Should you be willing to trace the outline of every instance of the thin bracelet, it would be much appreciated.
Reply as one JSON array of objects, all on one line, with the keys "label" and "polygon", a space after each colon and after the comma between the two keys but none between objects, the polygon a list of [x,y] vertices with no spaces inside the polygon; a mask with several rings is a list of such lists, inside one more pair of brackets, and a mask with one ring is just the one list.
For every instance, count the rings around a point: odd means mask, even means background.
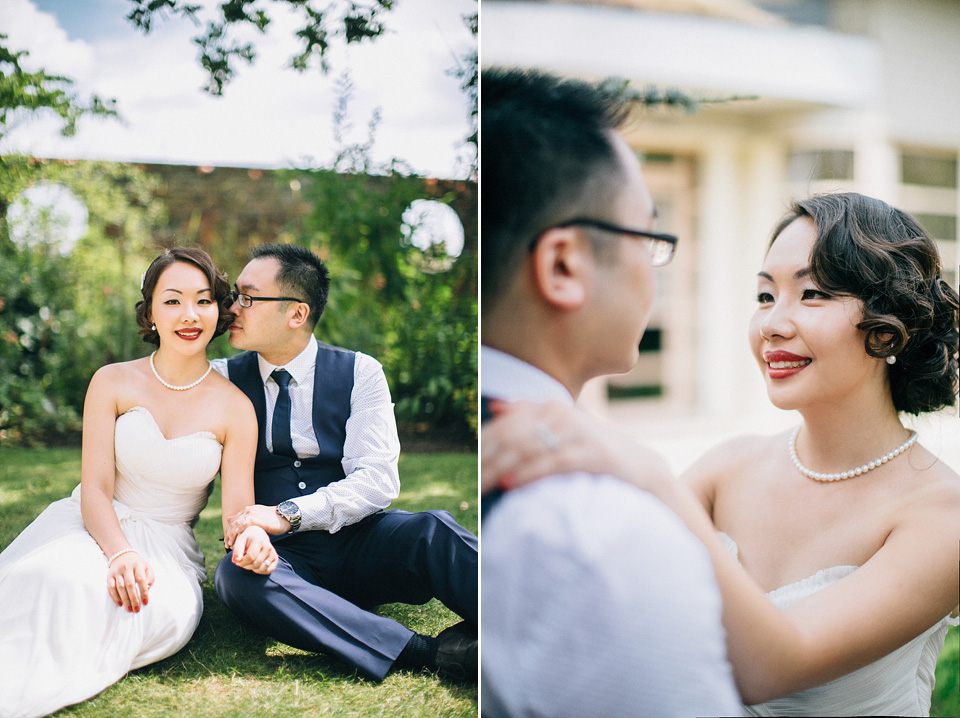
[{"label": "thin bracelet", "polygon": [[113,561],[117,558],[122,555],[130,552],[139,553],[135,548],[127,548],[117,552],[108,558],[108,568],[111,566]]}]

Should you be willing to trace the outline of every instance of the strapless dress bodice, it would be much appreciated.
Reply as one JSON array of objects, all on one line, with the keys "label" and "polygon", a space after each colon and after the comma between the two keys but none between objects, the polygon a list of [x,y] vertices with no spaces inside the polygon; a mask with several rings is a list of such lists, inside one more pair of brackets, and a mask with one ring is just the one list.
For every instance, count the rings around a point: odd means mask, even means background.
[{"label": "strapless dress bodice", "polygon": [[115,437],[116,470],[114,498],[132,511],[157,521],[174,524],[189,522],[195,518],[206,504],[210,484],[219,470],[222,452],[222,447],[213,432],[203,431],[169,439],[165,437],[149,410],[141,406],[135,406],[117,418]]},{"label": "strapless dress bodice", "polygon": [[[924,632],[899,648],[867,666],[816,687],[764,703],[744,707],[748,714],[756,716],[869,716],[875,715],[929,716],[935,666],[949,626],[957,624],[957,619],[949,616],[943,618]],[[781,610],[841,580],[857,570],[857,566],[841,565],[822,569],[810,576],[775,589],[765,595]],[[724,532],[718,533],[730,554],[739,559],[739,550],[735,541]]]}]

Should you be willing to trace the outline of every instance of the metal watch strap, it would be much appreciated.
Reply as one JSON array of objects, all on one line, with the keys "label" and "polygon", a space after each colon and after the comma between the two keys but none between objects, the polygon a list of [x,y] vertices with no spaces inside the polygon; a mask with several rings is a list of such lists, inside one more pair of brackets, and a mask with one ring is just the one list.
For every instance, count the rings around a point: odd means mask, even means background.
[{"label": "metal watch strap", "polygon": [[[287,500],[277,506],[277,513],[282,517],[288,520],[290,524],[290,529],[293,533],[299,530],[301,523],[301,514],[299,506],[295,502]],[[294,511],[288,513],[289,507],[293,507]],[[287,511],[282,510],[287,508]]]}]

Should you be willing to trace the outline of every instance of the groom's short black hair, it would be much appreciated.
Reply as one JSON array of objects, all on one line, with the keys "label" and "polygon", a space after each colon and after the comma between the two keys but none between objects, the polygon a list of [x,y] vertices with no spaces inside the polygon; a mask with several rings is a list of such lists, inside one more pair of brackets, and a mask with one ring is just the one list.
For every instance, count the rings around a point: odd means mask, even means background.
[{"label": "groom's short black hair", "polygon": [[492,307],[513,275],[536,234],[576,215],[604,218],[617,196],[623,173],[609,134],[624,122],[630,110],[622,87],[562,78],[537,71],[491,68],[480,73],[481,135],[480,174],[482,184],[481,221],[483,236],[481,244],[482,299]]},{"label": "groom's short black hair", "polygon": [[311,330],[315,327],[326,306],[329,292],[329,274],[323,261],[305,247],[292,244],[261,244],[253,247],[250,252],[251,259],[270,257],[274,258],[281,264],[276,276],[277,283],[283,295],[295,297],[308,304],[310,308],[308,320]]}]

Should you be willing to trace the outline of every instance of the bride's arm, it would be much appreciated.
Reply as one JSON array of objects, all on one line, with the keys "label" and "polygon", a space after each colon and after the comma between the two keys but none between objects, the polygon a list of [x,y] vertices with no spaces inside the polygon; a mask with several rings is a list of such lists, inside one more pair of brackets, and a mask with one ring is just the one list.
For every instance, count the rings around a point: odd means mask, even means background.
[{"label": "bride's arm", "polygon": [[845,578],[781,611],[777,610],[721,543],[714,527],[688,485],[717,488],[725,473],[742,470],[738,465],[747,460],[738,444],[730,444],[707,455],[687,473],[684,484],[660,489],[658,495],[681,516],[709,550],[724,600],[723,620],[728,632],[728,652],[742,696],[749,703],[761,702],[827,682],[881,658],[918,635],[948,614],[957,601],[960,512],[960,491],[942,486],[901,509],[899,521],[880,549],[863,566]]},{"label": "bride's arm", "polygon": [[142,605],[147,605],[149,590],[154,581],[153,571],[145,559],[133,550],[121,527],[113,506],[115,474],[115,432],[118,410],[114,391],[122,380],[122,368],[116,364],[99,369],[92,378],[86,395],[83,414],[81,473],[81,511],[85,528],[98,544],[108,559],[113,557],[108,569],[107,582],[108,593],[115,602],[129,611],[139,611]]},{"label": "bride's arm", "polygon": [[[737,462],[744,460],[742,449],[735,444],[712,453],[691,472],[690,483],[698,488],[699,499],[687,483],[671,480],[665,473],[646,471],[648,449],[579,412],[559,404],[517,403],[484,429],[482,471],[491,482],[506,472],[518,486],[545,475],[581,470],[614,475],[654,494],[677,514],[709,550],[724,602],[723,622],[728,633],[728,651],[739,690],[746,703],[758,703],[824,683],[882,657],[919,634],[948,614],[957,603],[960,492],[943,490],[903,512],[900,522],[874,557],[848,577],[781,612],[722,545],[705,507],[711,507],[717,478],[737,469]],[[544,426],[558,439],[548,448],[540,437]]]},{"label": "bride's arm", "polygon": [[276,552],[266,532],[258,526],[252,525],[240,530],[233,528],[230,519],[244,508],[255,503],[254,484],[254,467],[258,436],[257,418],[250,401],[230,384],[226,384],[224,405],[226,415],[221,466],[221,512],[226,548],[233,549],[233,562],[239,566],[263,574],[269,574],[276,566]]}]

